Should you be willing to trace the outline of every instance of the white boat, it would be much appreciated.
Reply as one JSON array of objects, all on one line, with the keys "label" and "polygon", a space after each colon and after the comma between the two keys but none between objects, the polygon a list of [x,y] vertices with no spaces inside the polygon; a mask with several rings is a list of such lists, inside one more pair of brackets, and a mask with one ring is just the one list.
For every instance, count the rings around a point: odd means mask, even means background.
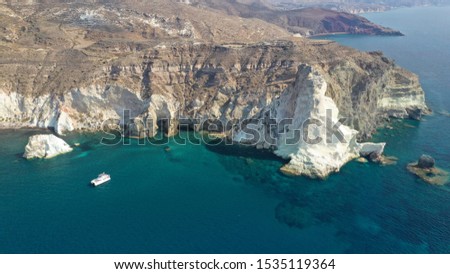
[{"label": "white boat", "polygon": [[111,179],[110,175],[106,174],[107,173],[103,173],[99,175],[98,178],[95,179],[91,181],[91,184],[95,186],[95,187],[103,184],[111,180]]}]

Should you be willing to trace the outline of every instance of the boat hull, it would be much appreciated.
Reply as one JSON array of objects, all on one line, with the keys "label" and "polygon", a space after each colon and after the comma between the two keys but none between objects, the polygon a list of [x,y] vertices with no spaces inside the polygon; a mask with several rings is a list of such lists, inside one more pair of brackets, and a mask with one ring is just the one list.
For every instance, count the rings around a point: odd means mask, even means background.
[{"label": "boat hull", "polygon": [[91,181],[91,184],[96,187],[106,183],[110,181],[111,179],[112,178],[108,175],[102,174],[104,175],[98,176],[100,177]]}]

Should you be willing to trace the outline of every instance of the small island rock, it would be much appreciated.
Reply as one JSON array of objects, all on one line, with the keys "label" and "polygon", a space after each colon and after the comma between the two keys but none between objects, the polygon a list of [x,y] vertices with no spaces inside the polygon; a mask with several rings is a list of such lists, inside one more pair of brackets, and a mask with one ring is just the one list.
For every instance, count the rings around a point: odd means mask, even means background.
[{"label": "small island rock", "polygon": [[409,171],[417,176],[427,183],[435,185],[444,185],[448,183],[450,178],[448,172],[436,167],[435,164],[435,160],[430,156],[426,155],[422,155],[418,162],[409,164],[407,168]]},{"label": "small island rock", "polygon": [[61,154],[64,154],[72,151],[73,149],[63,140],[54,135],[50,134],[48,135],[35,135],[30,137],[27,145],[25,148],[25,152],[23,157],[27,159],[42,158],[47,159],[55,157]]}]

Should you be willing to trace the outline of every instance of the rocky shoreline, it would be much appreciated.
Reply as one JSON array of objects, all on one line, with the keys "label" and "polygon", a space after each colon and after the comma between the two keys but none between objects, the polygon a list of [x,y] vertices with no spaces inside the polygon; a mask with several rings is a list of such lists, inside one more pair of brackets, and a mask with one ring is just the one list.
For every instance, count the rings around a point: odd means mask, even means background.
[{"label": "rocky shoreline", "polygon": [[[140,138],[153,137],[158,130],[163,130],[169,136],[177,134],[179,127],[183,126],[197,130],[207,130],[219,136],[228,138],[237,143],[249,144],[258,148],[271,150],[280,157],[291,161],[280,170],[287,175],[306,176],[311,178],[326,179],[331,173],[339,172],[340,168],[350,161],[362,157],[369,159],[374,162],[383,162],[383,152],[386,144],[358,143],[358,131],[347,125],[339,125],[338,132],[342,134],[342,139],[337,138],[327,139],[328,128],[315,128],[310,132],[306,132],[312,138],[320,138],[320,142],[309,143],[303,139],[298,139],[295,143],[291,142],[296,133],[303,134],[305,121],[317,121],[319,126],[329,123],[339,124],[340,112],[334,100],[330,97],[326,96],[329,86],[321,72],[312,66],[304,64],[298,67],[295,81],[284,90],[279,96],[272,99],[267,106],[256,107],[254,114],[248,113],[245,120],[224,125],[218,120],[211,120],[209,115],[204,116],[202,127],[192,124],[195,119],[188,119],[192,117],[179,118],[177,103],[161,95],[151,96],[149,101],[145,104],[147,109],[142,108],[146,117],[150,122],[140,124],[137,119],[139,104],[130,110],[135,112],[133,116],[128,117],[115,116],[109,120],[108,129],[118,129],[123,127],[127,130],[119,133],[132,137]],[[49,119],[40,123],[41,127],[51,127],[58,135],[75,130],[84,130],[84,128],[76,128],[76,124],[72,117],[74,112],[73,105],[64,105],[64,113],[57,110],[49,111]],[[43,152],[33,157],[48,158],[52,153]],[[64,100],[65,103],[80,103],[70,100]],[[248,128],[253,128],[253,134],[249,134]],[[123,90],[119,90],[118,95],[122,96]],[[124,126],[124,119],[129,119]],[[222,115],[219,109],[210,111],[217,111]],[[124,101],[125,105],[131,101]]]},{"label": "rocky shoreline", "polygon": [[[289,168],[301,175],[323,178],[338,170],[346,163],[360,156],[359,143],[370,139],[372,134],[391,117],[418,119],[428,111],[424,92],[416,75],[403,69],[379,52],[362,52],[331,42],[292,37],[292,33],[278,26],[264,21],[224,14],[178,3],[171,6],[157,0],[154,8],[143,7],[136,2],[122,4],[130,8],[118,13],[119,7],[76,4],[77,9],[67,4],[18,6],[0,5],[0,12],[5,28],[0,31],[0,116],[0,127],[23,127],[52,128],[59,136],[71,131],[96,131],[116,129],[126,124],[124,135],[141,138],[152,137],[160,130],[171,137],[184,127],[197,131],[205,130],[229,136],[242,136],[242,127],[255,120],[256,132],[259,136],[274,137],[252,142],[253,146],[271,150],[279,156],[291,161]],[[306,120],[317,120],[327,124],[327,110],[332,124],[342,123],[343,140],[320,143],[314,146],[300,142],[292,146],[285,146],[288,135],[302,129]],[[290,132],[273,131],[270,126],[270,120],[278,122],[291,118]],[[180,17],[172,18],[174,7],[181,9]],[[232,138],[238,142],[248,142],[247,138]]]}]

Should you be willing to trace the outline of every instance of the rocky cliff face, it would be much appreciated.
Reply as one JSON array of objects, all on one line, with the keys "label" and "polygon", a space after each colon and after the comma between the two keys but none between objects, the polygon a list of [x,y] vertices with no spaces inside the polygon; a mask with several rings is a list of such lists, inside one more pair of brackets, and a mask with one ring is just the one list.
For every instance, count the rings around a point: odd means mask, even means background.
[{"label": "rocky cliff face", "polygon": [[[231,120],[251,118],[292,86],[297,76],[297,67],[301,64],[309,64],[320,71],[328,85],[327,95],[332,98],[340,110],[341,116],[347,118],[345,124],[359,131],[359,137],[368,137],[387,116],[408,117],[412,110],[426,110],[424,95],[416,76],[396,66],[390,61],[376,53],[370,54],[361,53],[329,42],[289,42],[284,41],[249,45],[223,45],[187,43],[167,45],[137,53],[106,64],[95,64],[91,67],[85,67],[90,57],[83,57],[76,61],[82,63],[78,69],[76,64],[38,64],[39,61],[27,63],[3,64],[2,69],[16,75],[4,75],[0,88],[0,122],[3,127],[53,127],[58,133],[76,129],[98,130],[104,120],[113,119],[123,122],[123,110],[131,110],[131,118],[176,119],[180,117],[213,121],[218,120],[225,124]],[[319,55],[319,50],[328,54],[326,58]],[[337,52],[346,53],[346,58],[342,59]]]},{"label": "rocky cliff face", "polygon": [[[325,95],[327,90],[327,83],[321,74],[309,65],[300,65],[295,81],[292,85],[267,107],[262,110],[252,121],[240,128],[234,138],[237,142],[254,144],[258,147],[273,149],[276,155],[289,160],[291,162],[282,168],[283,172],[292,175],[304,175],[314,178],[324,178],[333,172],[338,172],[345,163],[360,156],[363,145],[357,143],[357,131],[347,126],[340,125],[339,118],[339,111],[333,99]],[[254,131],[248,131],[253,126]],[[379,145],[384,148],[383,144]]]},{"label": "rocky cliff face", "polygon": [[[95,6],[75,4],[71,6],[0,6],[2,27],[0,35],[0,126],[9,128],[24,127],[52,128],[59,134],[74,130],[100,130],[105,120],[114,125],[146,120],[149,128],[136,124],[128,128],[129,134],[142,137],[153,136],[158,128],[169,134],[175,134],[180,125],[197,130],[207,129],[231,134],[236,132],[239,120],[263,117],[269,108],[286,117],[301,120],[315,115],[308,100],[315,91],[333,112],[332,121],[343,118],[346,135],[353,145],[357,139],[367,139],[389,116],[417,118],[427,110],[423,91],[416,76],[400,68],[379,53],[364,53],[330,42],[291,37],[285,30],[259,20],[225,16],[218,24],[213,21],[211,11],[200,11],[188,5],[180,16],[169,15],[170,7],[166,9],[162,1],[154,13],[132,10],[119,10],[112,6]],[[358,151],[356,146],[338,145],[340,150],[327,146],[321,149],[329,157],[339,154],[338,164],[329,166],[323,173],[306,175],[321,177],[326,173],[338,170],[341,164],[355,156]],[[276,142],[270,145],[254,143],[260,146],[277,150],[280,156],[293,159],[292,154],[302,157],[302,148],[295,148],[296,152],[283,151],[283,147]],[[303,96],[300,91],[314,91],[311,96]],[[300,174],[307,174],[302,170],[297,163],[295,171]],[[286,98],[292,98],[295,106],[287,104]],[[319,80],[310,81],[311,74]],[[273,107],[278,102],[285,107]]]}]

